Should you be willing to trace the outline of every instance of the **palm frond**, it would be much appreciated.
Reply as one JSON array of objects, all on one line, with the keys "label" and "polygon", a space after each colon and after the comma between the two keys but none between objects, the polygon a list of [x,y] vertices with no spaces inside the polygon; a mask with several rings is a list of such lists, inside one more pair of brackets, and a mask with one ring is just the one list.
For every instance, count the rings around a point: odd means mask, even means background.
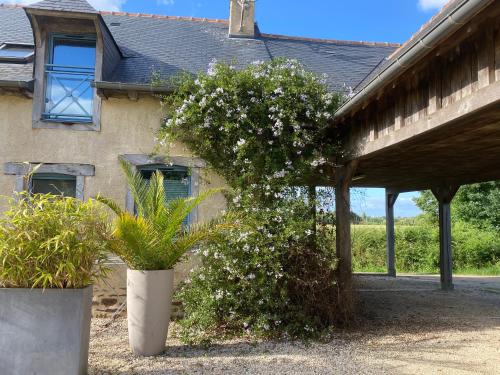
[{"label": "palm frond", "polygon": [[121,216],[124,212],[118,204],[112,200],[105,197],[99,194],[94,198],[94,199],[110,208],[116,215]]},{"label": "palm frond", "polygon": [[120,159],[120,163],[125,175],[131,193],[134,200],[137,212],[141,216],[145,216],[145,210],[147,210],[147,194],[149,189],[148,182],[142,178],[141,174],[136,171],[129,163],[122,159]]},{"label": "palm frond", "polygon": [[170,269],[181,259],[184,254],[198,243],[208,239],[215,234],[218,230],[222,230],[222,223],[213,221],[207,224],[195,225],[186,228],[182,225],[192,210],[209,197],[223,190],[221,189],[210,189],[193,198],[177,199],[167,204],[165,200],[165,193],[164,178],[162,172],[155,172],[149,181],[145,180],[135,169],[126,162],[120,161],[136,206],[137,216],[124,211],[113,201],[99,195],[96,200],[106,205],[117,214],[114,235],[118,240],[114,247],[115,253],[125,261],[131,269],[151,270]]}]

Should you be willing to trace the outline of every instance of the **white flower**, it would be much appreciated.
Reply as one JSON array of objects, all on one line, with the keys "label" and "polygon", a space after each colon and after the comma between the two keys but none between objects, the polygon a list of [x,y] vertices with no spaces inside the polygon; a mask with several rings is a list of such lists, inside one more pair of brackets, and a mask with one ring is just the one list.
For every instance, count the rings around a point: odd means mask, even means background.
[{"label": "white flower", "polygon": [[274,91],[275,94],[280,95],[284,94],[284,92],[283,88],[280,87],[275,90]]},{"label": "white flower", "polygon": [[247,277],[248,280],[251,280],[255,279],[256,275],[255,277],[255,274],[251,273],[253,274],[249,274]]},{"label": "white flower", "polygon": [[219,290],[218,290],[215,295],[215,299],[218,300],[222,299],[224,294],[223,291]]},{"label": "white flower", "polygon": [[244,146],[246,144],[246,140],[245,139],[241,139],[237,142],[237,146],[240,147]]},{"label": "white flower", "polygon": [[216,69],[217,61],[218,60],[214,59],[209,63],[207,71],[207,75],[212,76],[214,76],[216,73]]},{"label": "white flower", "polygon": [[285,177],[285,176],[287,173],[287,171],[283,169],[283,170],[275,172],[273,176],[275,178],[281,178]]},{"label": "white flower", "polygon": [[320,166],[326,164],[327,160],[323,157],[320,158],[315,160],[311,162],[311,166],[315,167]]},{"label": "white flower", "polygon": [[305,234],[308,236],[312,235],[314,232],[311,230],[309,229],[305,231]]},{"label": "white flower", "polygon": [[206,249],[204,252],[203,250],[203,255],[206,257],[208,257],[209,253],[208,249],[207,251]]}]

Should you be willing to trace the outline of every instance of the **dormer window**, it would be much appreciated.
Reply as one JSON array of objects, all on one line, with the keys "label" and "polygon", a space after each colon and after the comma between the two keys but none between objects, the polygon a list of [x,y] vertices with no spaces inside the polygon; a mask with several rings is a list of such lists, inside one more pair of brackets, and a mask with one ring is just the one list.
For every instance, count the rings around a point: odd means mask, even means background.
[{"label": "dormer window", "polygon": [[66,123],[91,123],[93,119],[94,90],[91,86],[95,73],[96,51],[96,35],[70,35],[52,34],[49,41],[49,49],[48,62],[45,66],[46,83],[45,100],[45,106],[42,119]]},{"label": "dormer window", "polygon": [[34,53],[34,48],[32,45],[20,44],[14,44],[7,43],[0,45],[0,62],[17,63],[25,63],[29,62],[33,59]]}]

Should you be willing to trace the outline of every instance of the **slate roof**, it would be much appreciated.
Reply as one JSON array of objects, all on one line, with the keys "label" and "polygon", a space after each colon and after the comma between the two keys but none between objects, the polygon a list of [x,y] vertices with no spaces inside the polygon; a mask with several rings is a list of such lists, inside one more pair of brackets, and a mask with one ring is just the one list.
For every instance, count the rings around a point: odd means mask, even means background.
[{"label": "slate roof", "polygon": [[85,0],[43,0],[28,6],[29,8],[58,11],[78,12],[85,13],[96,13],[96,10]]},{"label": "slate roof", "polygon": [[[180,71],[195,73],[206,70],[211,60],[235,62],[241,67],[257,60],[267,60],[278,57],[294,58],[304,63],[306,67],[321,75],[326,73],[328,86],[333,90],[343,90],[347,87],[355,87],[384,59],[396,49],[398,45],[383,43],[370,43],[309,39],[266,34],[260,34],[254,39],[228,38],[228,21],[134,14],[118,12],[99,12],[121,50],[123,57],[114,71],[107,77],[103,77],[104,81],[124,83],[143,84],[149,83],[152,72],[158,72],[164,77],[169,77]],[[0,5],[0,42],[14,42],[33,43],[31,28],[23,9],[15,6]],[[0,64],[0,80],[15,73],[11,68],[6,69],[6,64]],[[26,77],[26,69],[19,70],[20,77]],[[70,0],[61,0],[61,2],[75,2]]]},{"label": "slate roof", "polygon": [[[24,10],[19,7],[4,7],[0,6],[0,45],[4,43],[20,43],[33,44],[33,35],[30,24]],[[33,66],[31,63],[27,64],[20,64],[0,63],[0,80],[28,81],[32,79],[33,71]]]}]

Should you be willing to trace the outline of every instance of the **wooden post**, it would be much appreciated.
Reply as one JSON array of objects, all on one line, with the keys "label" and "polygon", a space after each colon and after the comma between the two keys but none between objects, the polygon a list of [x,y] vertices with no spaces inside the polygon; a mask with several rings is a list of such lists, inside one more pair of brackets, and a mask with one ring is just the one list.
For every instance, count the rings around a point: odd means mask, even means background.
[{"label": "wooden post", "polygon": [[357,161],[353,161],[336,168],[335,177],[336,188],[335,192],[336,208],[336,254],[338,259],[337,274],[337,280],[339,288],[339,307],[342,315],[347,318],[353,307],[351,294],[352,284],[352,269],[351,246],[351,221],[350,198],[350,184],[358,163]]},{"label": "wooden post", "polygon": [[459,186],[445,186],[432,189],[432,191],[439,203],[439,219],[440,241],[440,265],[441,287],[444,290],[453,290],[452,270],[453,266],[452,253],[451,217],[451,202],[453,198],[458,190]]},{"label": "wooden post", "polygon": [[394,205],[397,199],[399,194],[386,189],[386,238],[387,260],[387,266],[388,276],[396,277],[395,258],[395,239],[394,216]]}]

